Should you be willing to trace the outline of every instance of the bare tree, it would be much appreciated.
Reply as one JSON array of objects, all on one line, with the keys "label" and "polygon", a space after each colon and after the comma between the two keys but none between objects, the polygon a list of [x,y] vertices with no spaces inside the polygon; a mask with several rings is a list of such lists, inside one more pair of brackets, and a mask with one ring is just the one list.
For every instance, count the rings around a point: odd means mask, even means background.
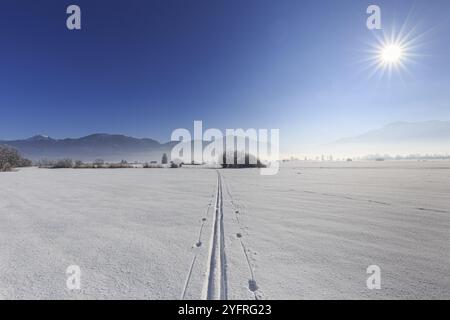
[{"label": "bare tree", "polygon": [[29,166],[31,165],[31,161],[27,159],[24,159],[16,149],[6,146],[0,146],[0,171],[10,171],[13,167]]},{"label": "bare tree", "polygon": [[38,163],[37,163],[39,168],[50,168],[54,166],[55,162],[55,161],[44,158],[38,161]]},{"label": "bare tree", "polygon": [[75,168],[80,168],[84,165],[82,161],[80,160],[76,160],[75,163]]},{"label": "bare tree", "polygon": [[95,167],[102,167],[105,163],[103,159],[96,159],[93,164],[94,164]]},{"label": "bare tree", "polygon": [[61,159],[57,161],[56,162],[52,168],[58,169],[67,168],[73,168],[73,161],[70,159]]},{"label": "bare tree", "polygon": [[167,164],[168,162],[168,158],[166,153],[165,152],[162,156],[162,158],[161,163],[163,164]]}]

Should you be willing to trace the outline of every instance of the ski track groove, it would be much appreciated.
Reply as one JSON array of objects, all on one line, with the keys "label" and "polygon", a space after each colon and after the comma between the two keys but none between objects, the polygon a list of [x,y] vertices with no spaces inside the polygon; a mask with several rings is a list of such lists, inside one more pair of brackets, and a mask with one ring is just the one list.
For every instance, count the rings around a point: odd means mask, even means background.
[{"label": "ski track groove", "polygon": [[189,271],[186,279],[185,282],[182,293],[180,300],[184,300],[187,288],[188,288],[189,283],[192,273],[193,268],[196,260],[197,258],[197,254],[194,254],[192,261],[190,265]]},{"label": "ski track groove", "polygon": [[[252,292],[255,300],[258,300],[256,281],[252,264],[248,255],[248,251],[244,241],[241,235],[244,234],[245,228],[243,227],[239,218],[240,211],[234,200],[227,180],[217,170],[217,180],[214,203],[215,201],[211,236],[207,261],[206,274],[201,297],[204,300],[226,300],[228,295],[226,258],[225,249],[225,238],[223,218],[223,191],[222,180],[225,184],[226,191],[230,199],[230,203],[235,214],[237,224],[242,233],[239,235],[239,241],[249,270],[250,276],[248,283],[248,290]],[[193,247],[193,253],[192,258],[180,299],[182,300],[185,298],[192,274],[198,255],[198,251],[202,246],[201,238],[206,218],[202,216],[201,224],[197,238],[197,242]],[[210,201],[205,212],[207,217],[212,204]]]},{"label": "ski track groove", "polygon": [[198,236],[197,243],[193,246],[191,247],[194,249],[192,257],[192,260],[186,278],[185,283],[183,287],[182,292],[180,299],[180,300],[184,300],[186,293],[191,277],[194,266],[197,258],[198,252],[196,249],[200,248],[202,244],[201,238],[202,236],[202,232],[206,221],[206,217],[207,217],[212,204],[210,199],[209,205],[208,203],[204,217],[203,216],[201,220],[201,224]]},{"label": "ski track groove", "polygon": [[217,189],[215,203],[213,222],[213,228],[211,236],[206,276],[202,295],[202,299],[207,300],[227,300],[227,283],[225,245],[223,217],[223,206],[222,183],[220,172],[217,170]]}]

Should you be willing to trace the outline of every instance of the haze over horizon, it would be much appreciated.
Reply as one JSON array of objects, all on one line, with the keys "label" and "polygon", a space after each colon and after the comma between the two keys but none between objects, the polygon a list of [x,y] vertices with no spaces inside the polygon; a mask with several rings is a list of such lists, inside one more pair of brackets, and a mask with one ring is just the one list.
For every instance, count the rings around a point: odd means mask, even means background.
[{"label": "haze over horizon", "polygon": [[[450,150],[450,121],[436,121],[410,122],[399,122],[391,123],[376,129],[367,131],[354,136],[335,140],[325,144],[307,146],[303,148],[301,152],[295,154],[281,150],[281,157],[284,158],[293,156],[302,159],[307,156],[310,160],[323,155],[337,157],[362,157],[375,154],[395,156],[399,155],[404,156],[413,154],[430,155],[448,155]],[[13,140],[0,140],[0,144],[8,145],[17,149],[24,155],[35,161],[45,158],[74,158],[88,161],[94,158],[103,158],[113,161],[136,159],[143,161],[149,157],[158,158],[164,153],[170,153],[172,148],[177,142],[158,141],[149,137],[138,138],[120,134],[96,133],[85,136],[57,138],[45,135],[36,135],[25,139]]]},{"label": "haze over horizon", "polygon": [[[117,135],[131,137],[139,139],[152,139],[162,143],[170,141],[170,137],[166,140],[159,140],[153,137],[147,136],[134,136],[130,135],[120,132],[102,132],[96,131],[80,136],[57,136],[50,134],[47,132],[39,132],[35,133],[30,136],[19,137],[7,139],[0,137],[0,141],[9,141],[24,140],[36,138],[47,138],[56,140],[73,139],[77,139],[86,137],[94,135]],[[348,139],[352,139],[361,135],[381,129],[389,126],[406,124],[407,125],[411,125],[441,123],[450,123],[450,120],[434,120],[418,121],[414,122],[404,121],[397,121],[385,124],[380,127],[368,128],[364,131],[358,132],[353,136],[348,136],[336,137],[329,141],[324,143],[327,144],[344,141]],[[245,130],[250,129],[258,129],[256,128],[240,128]]]},{"label": "haze over horizon", "polygon": [[[66,7],[72,2],[64,1],[46,3],[7,1],[0,12],[0,36],[3,44],[0,59],[4,62],[0,74],[0,140],[24,139],[37,134],[44,134],[55,138],[78,137],[100,132],[169,141],[172,130],[180,128],[192,129],[194,120],[202,120],[205,128],[280,128],[281,149],[284,154],[299,154],[307,147],[328,143],[341,138],[355,136],[397,121],[417,122],[450,119],[450,59],[450,43],[441,39],[448,39],[450,2],[443,0],[430,1],[418,0],[377,1],[382,10],[383,31],[369,31],[366,27],[368,1],[298,1],[292,0],[204,1],[186,2],[171,0],[160,2],[137,0],[127,1],[108,1],[109,11],[105,13],[103,4],[85,0],[76,1],[82,10],[82,30],[74,32],[65,29]],[[378,75],[371,77],[365,61],[372,44],[385,32],[398,32],[403,25],[404,33],[418,40],[413,49],[414,63],[405,62],[409,72],[393,72],[391,77]]]}]

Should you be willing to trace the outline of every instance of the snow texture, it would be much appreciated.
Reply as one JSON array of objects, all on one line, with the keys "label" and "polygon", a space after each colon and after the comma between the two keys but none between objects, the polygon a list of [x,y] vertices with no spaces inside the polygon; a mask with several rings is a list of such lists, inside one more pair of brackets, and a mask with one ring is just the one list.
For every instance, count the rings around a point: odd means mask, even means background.
[{"label": "snow texture", "polygon": [[[260,176],[258,169],[183,169],[57,170],[30,168],[0,175],[0,298],[9,299],[321,299],[450,299],[450,162],[406,162],[296,162],[285,165],[276,176]],[[80,291],[66,288],[66,268],[77,264],[82,270]],[[371,264],[381,267],[381,290],[370,290],[366,287],[367,269]]]}]

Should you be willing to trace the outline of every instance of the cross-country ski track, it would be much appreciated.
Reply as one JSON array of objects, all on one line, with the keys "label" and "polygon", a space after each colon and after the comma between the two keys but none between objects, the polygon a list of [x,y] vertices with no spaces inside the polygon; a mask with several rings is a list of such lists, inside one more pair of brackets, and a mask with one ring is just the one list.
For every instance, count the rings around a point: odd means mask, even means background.
[{"label": "cross-country ski track", "polygon": [[[235,217],[233,220],[239,230],[244,231],[239,218],[239,211],[235,203],[228,184],[218,170],[217,173],[217,180],[215,188],[213,203],[209,203],[206,210],[206,215],[201,218],[200,229],[194,245],[191,246],[193,251],[192,258],[183,288],[181,299],[185,299],[192,277],[193,270],[197,269],[194,264],[203,264],[203,278],[202,291],[199,297],[204,300],[225,300],[229,298],[229,292],[230,288],[227,277],[228,272],[226,236],[230,235],[226,230],[224,221],[224,217],[226,213],[224,209],[224,185]],[[242,279],[242,285],[245,285],[257,301],[256,289],[257,290],[256,282],[252,265],[248,256],[246,246],[243,239],[243,231],[233,234],[239,242],[242,251],[237,253],[247,266],[249,275],[248,279]],[[209,242],[204,246],[202,238],[205,231],[205,221],[210,220],[210,227]],[[199,254],[200,250],[207,250],[206,261],[199,260]],[[205,239],[209,236],[205,234]]]}]

